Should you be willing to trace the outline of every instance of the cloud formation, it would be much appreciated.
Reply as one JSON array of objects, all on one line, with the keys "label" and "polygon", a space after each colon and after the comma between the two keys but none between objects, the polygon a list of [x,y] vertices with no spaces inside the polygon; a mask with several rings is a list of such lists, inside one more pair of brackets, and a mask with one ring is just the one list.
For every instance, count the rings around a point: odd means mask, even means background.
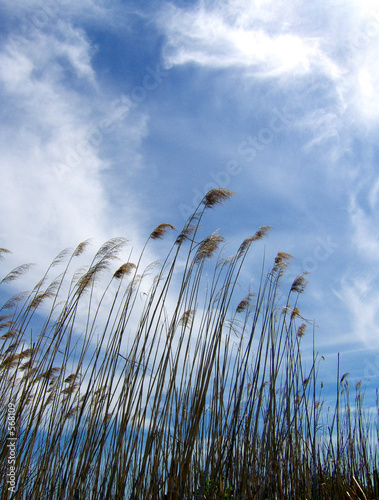
[{"label": "cloud formation", "polygon": [[[88,237],[94,238],[97,245],[121,230],[120,220],[111,217],[112,207],[103,174],[110,168],[112,161],[104,150],[109,138],[121,135],[125,146],[123,150],[131,153],[130,165],[136,164],[141,139],[145,133],[145,120],[142,114],[128,123],[129,110],[128,99],[100,90],[93,65],[93,56],[97,49],[83,30],[68,19],[55,18],[51,14],[51,24],[43,24],[39,30],[35,25],[25,24],[4,38],[0,50],[0,94],[3,105],[2,167],[0,177],[4,192],[0,200],[0,212],[6,215],[1,225],[2,238],[10,248],[18,251],[18,258],[45,264],[63,247],[76,244]],[[130,221],[129,228],[133,235],[133,225]],[[28,16],[33,20],[33,10]],[[35,10],[35,20],[39,11]]]}]

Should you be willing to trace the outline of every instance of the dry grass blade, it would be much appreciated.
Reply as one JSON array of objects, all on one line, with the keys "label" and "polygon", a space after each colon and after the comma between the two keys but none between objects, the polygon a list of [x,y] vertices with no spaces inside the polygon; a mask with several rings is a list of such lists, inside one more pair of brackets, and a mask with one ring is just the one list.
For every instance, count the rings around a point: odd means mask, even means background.
[{"label": "dry grass blade", "polygon": [[[289,302],[291,292],[303,292],[305,285],[304,273],[295,279],[284,295],[281,288],[286,281],[279,279],[292,256],[280,251],[270,272],[260,269],[260,280],[236,301],[236,292],[251,273],[242,272],[250,245],[267,234],[271,226],[263,226],[243,242],[236,254],[209,265],[203,263],[215,254],[224,238],[215,232],[197,244],[197,234],[206,209],[221,203],[233,194],[227,189],[215,189],[207,193],[175,242],[191,241],[187,248],[172,247],[160,262],[158,276],[148,276],[156,264],[148,265],[142,275],[138,270],[149,239],[161,239],[173,225],[160,224],[146,241],[135,265],[127,261],[115,271],[110,269],[126,241],[117,237],[105,243],[86,268],[79,273],[69,268],[73,257],[82,254],[88,242],[80,243],[67,263],[64,273],[49,286],[44,285],[52,265],[28,295],[7,300],[15,309],[0,317],[0,409],[4,418],[1,428],[0,492],[7,492],[8,459],[6,409],[15,409],[17,433],[16,457],[18,498],[46,498],[68,500],[73,498],[158,499],[290,499],[379,498],[377,435],[372,402],[365,413],[360,383],[356,384],[355,405],[349,406],[348,372],[341,377],[338,364],[336,382],[337,403],[332,420],[316,387],[319,362],[312,336],[301,341],[308,321],[300,316],[297,295],[292,307]],[[37,315],[35,309],[46,298],[53,298],[48,312],[44,306]],[[10,282],[27,269],[23,266],[7,276]],[[65,250],[52,262],[55,266],[68,254]],[[108,279],[96,280],[105,271]],[[121,279],[132,273],[133,279]]]}]

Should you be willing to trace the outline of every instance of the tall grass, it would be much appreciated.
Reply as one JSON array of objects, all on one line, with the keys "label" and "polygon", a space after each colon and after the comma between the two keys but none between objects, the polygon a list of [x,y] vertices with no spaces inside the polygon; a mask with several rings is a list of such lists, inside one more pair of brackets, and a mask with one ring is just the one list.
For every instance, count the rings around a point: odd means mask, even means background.
[{"label": "tall grass", "polygon": [[[244,240],[234,255],[223,260],[219,248],[224,239],[216,232],[202,239],[198,236],[205,212],[234,194],[226,189],[210,190],[178,235],[164,260],[141,270],[146,247],[175,229],[171,224],[161,224],[151,233],[137,260],[117,267],[115,261],[126,243],[120,237],[104,243],[86,269],[74,270],[75,260],[86,250],[87,242],[82,243],[72,252],[61,252],[31,292],[9,298],[0,310],[1,345],[0,350],[1,473],[0,477],[2,498],[33,499],[292,499],[379,498],[377,466],[378,424],[363,407],[363,395],[358,384],[352,407],[347,376],[337,373],[336,406],[331,415],[324,413],[317,376],[318,362],[315,354],[307,372],[302,356],[303,336],[312,340],[311,327],[301,316],[297,300],[307,284],[304,274],[296,278],[283,301],[281,281],[292,256],[280,251],[268,272],[262,269],[260,281],[240,297],[238,282],[248,251],[271,229],[266,225]],[[14,405],[15,441],[14,469],[15,485],[10,482],[9,404]],[[10,272],[1,282],[2,288],[29,269],[24,265]],[[62,269],[58,277],[51,278],[57,265]]]}]

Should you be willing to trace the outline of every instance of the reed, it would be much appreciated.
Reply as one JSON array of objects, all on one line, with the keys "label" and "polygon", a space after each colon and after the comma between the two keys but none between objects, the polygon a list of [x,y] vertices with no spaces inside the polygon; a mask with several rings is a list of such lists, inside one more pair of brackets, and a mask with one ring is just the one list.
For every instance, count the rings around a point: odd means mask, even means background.
[{"label": "reed", "polygon": [[[260,282],[241,295],[238,286],[246,259],[255,242],[266,236],[271,226],[263,226],[243,241],[233,256],[224,259],[219,247],[225,239],[216,232],[200,239],[200,226],[207,210],[228,200],[234,193],[223,188],[209,191],[174,241],[164,260],[142,269],[146,245],[156,244],[176,228],[170,224],[160,224],[150,234],[137,260],[114,265],[127,240],[116,238],[104,243],[86,269],[75,270],[75,260],[86,251],[88,242],[81,243],[74,251],[61,251],[32,291],[6,299],[0,311],[0,387],[1,499],[27,499],[292,499],[379,498],[378,455],[378,423],[364,407],[364,396],[360,384],[356,384],[354,405],[350,400],[348,374],[337,375],[335,412],[325,411],[317,375],[319,360],[315,354],[314,335],[308,333],[310,324],[300,315],[299,298],[306,288],[306,275],[297,276],[283,301],[283,276],[292,256],[280,251],[268,272],[262,267]],[[9,403],[13,404],[16,440],[14,462],[16,482],[13,493],[7,480],[10,468],[8,415]],[[25,264],[8,273],[1,283],[3,290],[29,270]],[[306,371],[302,356],[304,341],[313,344],[313,361]],[[53,275],[57,266],[63,269],[57,277]],[[0,248],[0,259],[9,252]]]}]

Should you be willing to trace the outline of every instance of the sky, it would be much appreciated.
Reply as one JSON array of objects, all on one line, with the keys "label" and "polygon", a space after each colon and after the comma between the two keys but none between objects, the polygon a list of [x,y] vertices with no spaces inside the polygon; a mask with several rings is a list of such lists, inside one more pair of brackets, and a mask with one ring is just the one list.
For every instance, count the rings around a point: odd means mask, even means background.
[{"label": "sky", "polygon": [[279,250],[295,256],[286,278],[289,284],[300,272],[309,272],[309,285],[299,305],[303,315],[315,323],[317,351],[326,358],[325,371],[331,378],[339,351],[343,369],[355,382],[362,379],[368,392],[379,384],[379,153],[378,149],[379,123],[379,7],[374,0],[316,0],[312,3],[299,0],[200,0],[194,1],[48,0],[2,0],[0,7],[0,181],[3,188],[0,200],[0,246],[13,252],[0,267],[2,274],[12,266],[32,261],[43,270],[61,250],[91,237],[95,248],[111,237],[123,236],[138,250],[156,225],[165,221],[180,229],[207,191],[216,187],[228,188],[237,194],[223,206],[207,213],[208,234],[217,229],[226,238],[229,255],[262,224],[274,226],[270,236],[258,245],[245,270],[247,280],[259,271],[264,252],[266,261],[271,263]]}]

